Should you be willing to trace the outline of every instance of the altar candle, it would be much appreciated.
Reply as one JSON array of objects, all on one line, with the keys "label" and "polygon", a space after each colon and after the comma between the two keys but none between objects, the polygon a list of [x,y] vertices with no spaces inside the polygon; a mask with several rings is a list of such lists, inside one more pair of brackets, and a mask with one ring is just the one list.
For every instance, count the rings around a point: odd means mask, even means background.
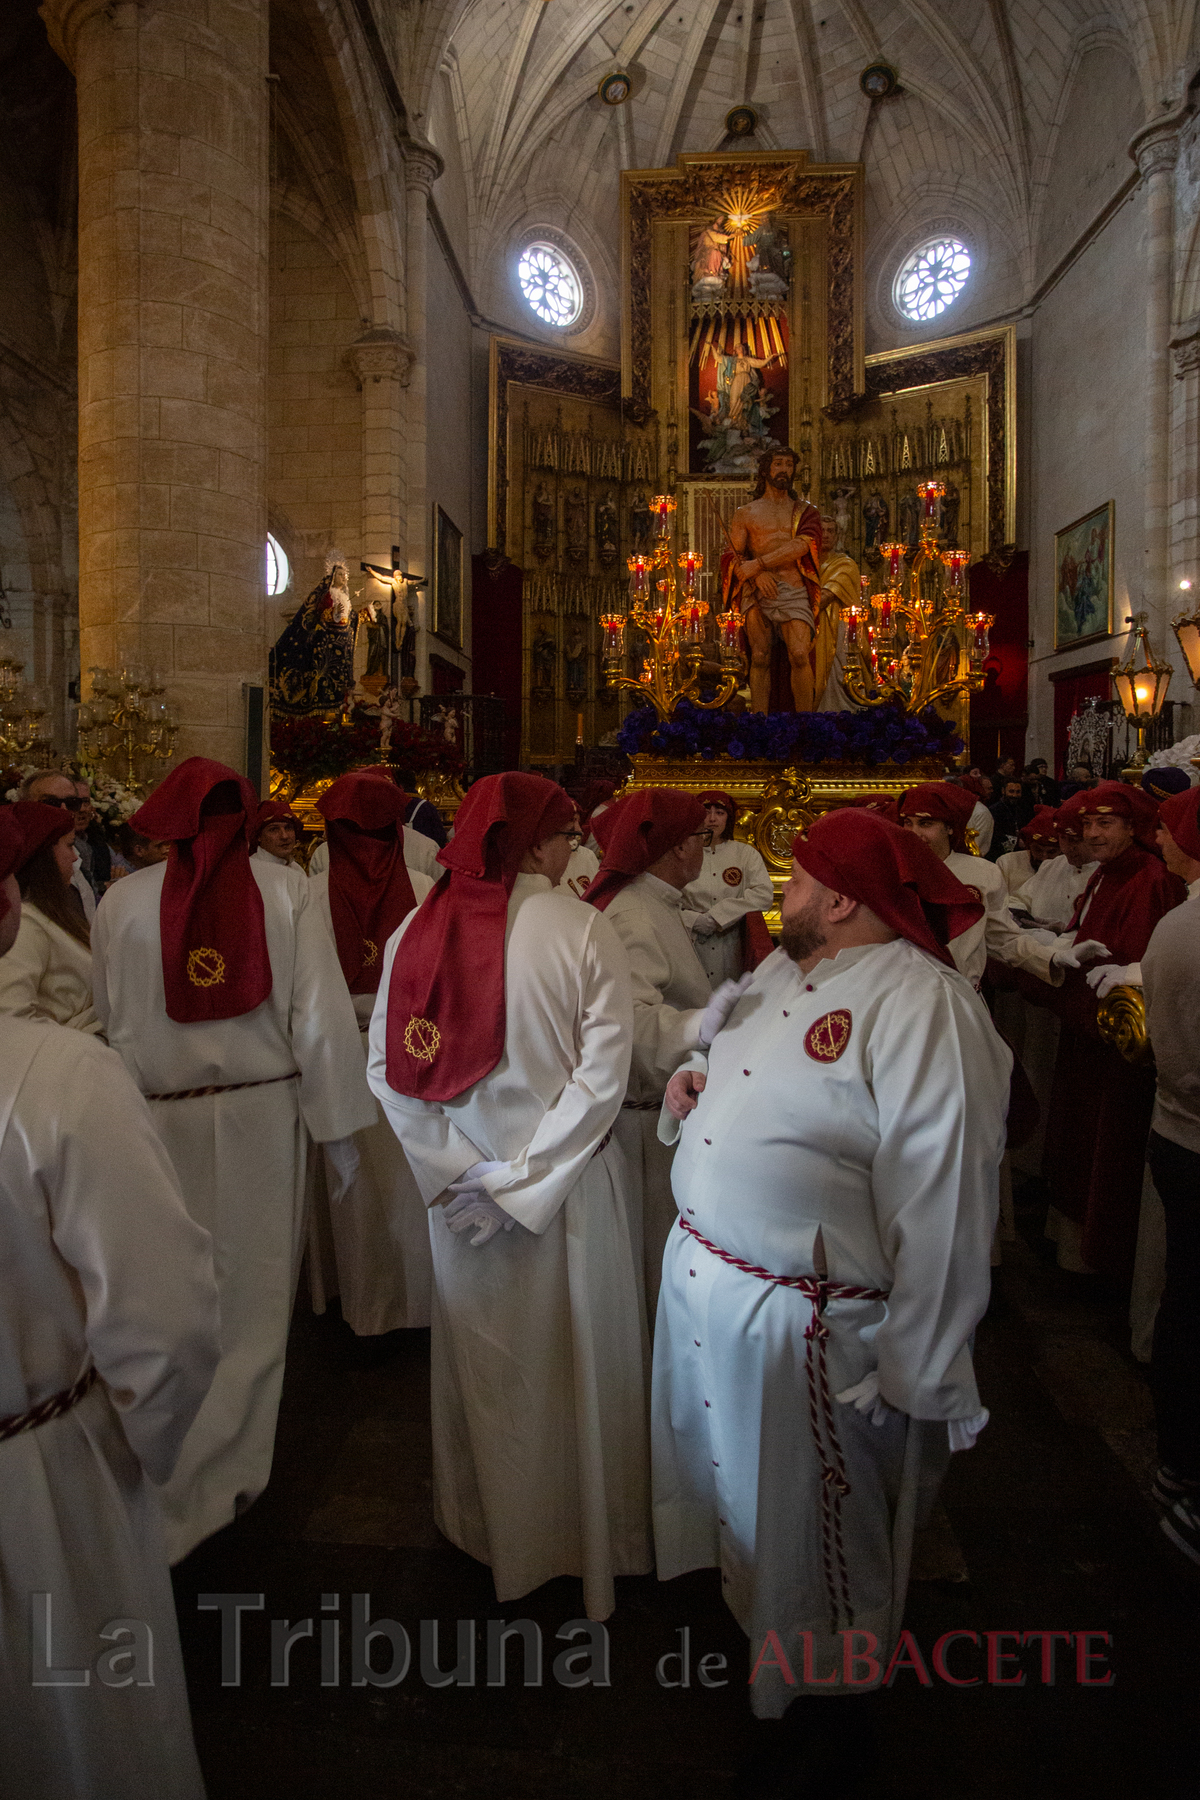
[{"label": "altar candle", "polygon": [[584,716],[582,712],[577,713],[577,730],[576,743],[582,746],[583,740],[583,732]]},{"label": "altar candle", "polygon": [[635,604],[643,602],[648,594],[648,573],[650,566],[650,558],[644,555],[631,555],[627,560],[627,566],[631,577],[630,584],[631,598]]},{"label": "altar candle", "polygon": [[937,502],[945,493],[945,485],[937,480],[920,483],[917,490],[922,498],[924,507],[923,535],[933,535],[936,527],[936,518]]},{"label": "altar candle", "polygon": [[888,578],[890,586],[894,588],[899,585],[899,578],[900,563],[905,550],[905,544],[897,542],[892,542],[881,546],[881,553],[889,559],[889,571]]},{"label": "altar candle", "polygon": [[659,538],[668,538],[671,534],[671,515],[676,509],[676,499],[670,495],[657,495],[650,501],[650,508],[655,517],[655,526],[654,535]]}]

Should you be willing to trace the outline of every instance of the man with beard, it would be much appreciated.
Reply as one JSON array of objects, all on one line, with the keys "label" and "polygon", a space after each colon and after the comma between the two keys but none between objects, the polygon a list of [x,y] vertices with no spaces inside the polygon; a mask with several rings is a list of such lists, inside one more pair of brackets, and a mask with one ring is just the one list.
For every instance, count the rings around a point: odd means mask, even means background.
[{"label": "man with beard", "polygon": [[[665,1256],[654,1360],[652,1441],[657,1567],[661,1579],[718,1564],[727,1602],[750,1639],[752,1706],[759,1718],[779,1718],[797,1697],[865,1691],[880,1682],[900,1633],[919,1486],[950,1449],[968,1448],[986,1423],[971,1364],[970,1337],[986,1306],[1011,1056],[945,946],[982,908],[918,838],[865,811],[837,810],[794,841],[792,876],[783,893],[781,948],[760,966],[705,1058],[694,1054],[668,1085],[662,1132],[681,1135],[673,1172],[680,1217]],[[875,1661],[843,1663],[848,1630]]]},{"label": "man with beard", "polygon": [[766,452],[760,460],[754,498],[735,513],[730,529],[730,542],[742,559],[736,570],[741,583],[741,606],[751,654],[750,680],[751,710],[765,713],[769,707],[771,650],[776,629],[783,640],[791,666],[791,684],[796,711],[812,711],[814,704],[814,677],[810,659],[820,602],[822,529],[818,508],[800,500],[793,485],[799,458],[792,449]]}]

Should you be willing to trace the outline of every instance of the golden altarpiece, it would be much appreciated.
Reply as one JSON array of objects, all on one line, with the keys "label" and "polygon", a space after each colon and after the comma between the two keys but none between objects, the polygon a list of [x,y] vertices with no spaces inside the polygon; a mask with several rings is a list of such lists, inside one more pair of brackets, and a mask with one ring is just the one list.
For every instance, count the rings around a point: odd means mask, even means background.
[{"label": "golden altarpiece", "polygon": [[[629,705],[605,654],[600,621],[626,611],[630,561],[651,549],[654,495],[673,496],[674,548],[700,553],[705,639],[715,641],[727,524],[751,494],[762,450],[789,445],[797,453],[796,489],[834,522],[837,543],[865,576],[864,600],[873,605],[896,578],[895,546],[902,546],[906,569],[922,554],[940,564],[953,552],[966,615],[968,564],[1009,555],[1015,534],[1015,343],[1012,328],[969,334],[866,357],[863,340],[863,169],[857,164],[818,165],[803,151],[682,156],[674,168],[622,174],[622,367],[497,337],[491,347],[489,542],[524,572],[522,762],[537,768],[570,762],[579,736],[587,746],[611,739]],[[865,786],[898,792],[914,778],[914,767],[862,771],[821,766],[800,771],[728,761],[718,771],[743,808],[738,834],[756,836],[776,871],[792,823]],[[715,769],[638,757],[633,782],[713,785]],[[965,724],[969,649],[961,647],[959,687],[939,704]],[[622,635],[623,670],[635,676],[647,646],[632,628]]]}]

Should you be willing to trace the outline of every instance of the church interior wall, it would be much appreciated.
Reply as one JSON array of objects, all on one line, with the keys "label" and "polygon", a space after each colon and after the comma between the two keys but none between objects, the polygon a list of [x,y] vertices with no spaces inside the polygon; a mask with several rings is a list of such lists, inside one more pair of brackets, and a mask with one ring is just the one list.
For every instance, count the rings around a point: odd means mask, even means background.
[{"label": "church interior wall", "polygon": [[[468,449],[472,434],[472,326],[454,275],[437,241],[431,243],[428,267],[428,332],[427,355],[428,408],[426,486],[431,533],[434,507],[439,505],[462,534],[464,575],[463,640],[460,652],[440,639],[431,639],[430,652],[469,670],[470,658],[469,557],[476,546],[473,525],[473,463]],[[428,567],[432,570],[434,546],[431,535]]]},{"label": "church interior wall", "polygon": [[[292,562],[292,585],[285,599],[267,605],[293,610],[323,575],[326,550],[336,545],[349,557],[356,575],[362,531],[362,433],[360,385],[346,361],[346,350],[362,330],[357,303],[345,274],[325,245],[286,214],[272,215],[268,400],[268,509],[272,527]],[[282,622],[272,619],[270,637],[277,636]]]}]

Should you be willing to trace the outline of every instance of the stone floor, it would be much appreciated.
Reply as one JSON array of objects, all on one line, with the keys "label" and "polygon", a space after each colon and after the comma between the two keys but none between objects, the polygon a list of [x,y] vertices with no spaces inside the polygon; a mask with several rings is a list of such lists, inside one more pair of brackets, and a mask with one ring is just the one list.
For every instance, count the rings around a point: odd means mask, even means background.
[{"label": "stone floor", "polygon": [[[427,1333],[398,1334],[364,1351],[333,1312],[314,1319],[302,1302],[295,1319],[272,1484],[256,1506],[176,1570],[176,1588],[200,1752],[212,1800],[349,1795],[358,1800],[702,1800],[745,1792],[739,1772],[761,1733],[749,1716],[746,1641],[724,1609],[711,1571],[661,1585],[651,1577],[620,1582],[611,1632],[611,1687],[566,1688],[550,1674],[560,1628],[582,1613],[580,1584],[566,1578],[500,1610],[486,1570],[439,1538],[431,1517]],[[1168,1547],[1145,1495],[1154,1450],[1145,1374],[1128,1354],[1120,1304],[1050,1266],[1027,1219],[1028,1241],[1008,1246],[976,1344],[981,1386],[994,1418],[975,1451],[953,1459],[940,1513],[923,1539],[906,1618],[928,1665],[935,1640],[946,1630],[1109,1632],[1112,1685],[1079,1686],[1074,1649],[1059,1648],[1056,1685],[1042,1685],[1036,1646],[1002,1670],[1027,1672],[1025,1686],[925,1687],[908,1671],[873,1702],[884,1758],[870,1783],[821,1779],[822,1795],[868,1793],[889,1800],[1193,1799],[1197,1795],[1200,1572]],[[412,1667],[396,1687],[351,1687],[348,1647],[351,1594],[369,1593],[371,1616],[398,1619],[412,1640]],[[519,1687],[520,1644],[510,1646],[510,1686],[485,1686],[485,1620],[531,1618],[545,1639],[544,1683]],[[419,1620],[440,1621],[440,1668],[452,1666],[456,1620],[475,1620],[479,1645],[478,1686],[431,1687],[420,1673]],[[243,1613],[241,1685],[221,1686],[221,1621],[196,1605],[199,1594],[264,1595],[264,1611]],[[288,1687],[271,1685],[271,1619],[317,1622],[292,1648]],[[322,1597],[342,1628],[338,1685],[321,1686]],[[681,1627],[690,1629],[691,1686],[660,1686],[655,1664],[679,1647]],[[700,1657],[725,1655],[729,1685],[705,1689],[696,1677]],[[960,1642],[950,1665],[985,1673],[985,1652]]]}]

